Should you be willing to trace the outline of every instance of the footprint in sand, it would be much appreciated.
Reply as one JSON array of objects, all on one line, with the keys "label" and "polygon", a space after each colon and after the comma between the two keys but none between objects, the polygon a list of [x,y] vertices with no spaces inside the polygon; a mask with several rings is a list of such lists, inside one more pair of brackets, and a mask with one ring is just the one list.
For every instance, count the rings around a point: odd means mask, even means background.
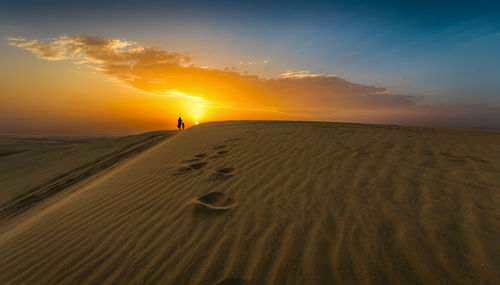
[{"label": "footprint in sand", "polygon": [[194,203],[199,207],[197,208],[201,210],[216,211],[221,211],[228,210],[232,208],[236,205],[236,201],[228,195],[224,193],[220,192],[211,192],[202,196],[201,196],[194,200]]},{"label": "footprint in sand", "polygon": [[212,174],[211,179],[212,180],[220,180],[229,178],[234,176],[235,175],[231,174],[234,170],[234,168],[227,167],[229,168],[222,168],[215,171],[216,172]]},{"label": "footprint in sand", "polygon": [[199,158],[193,158],[195,159],[184,160],[183,163],[189,163],[196,162],[202,160]]},{"label": "footprint in sand", "polygon": [[228,174],[234,171],[234,168],[227,167],[229,168],[223,168],[219,169],[216,171],[217,173]]},{"label": "footprint in sand", "polygon": [[195,154],[194,158],[181,161],[184,163],[191,163],[187,166],[185,166],[177,169],[177,171],[173,174],[176,175],[184,174],[192,170],[198,170],[204,168],[207,163],[203,161],[203,158],[207,157],[207,153],[200,153],[196,155]]},{"label": "footprint in sand", "polygon": [[211,148],[215,150],[222,149],[223,149],[227,146],[225,145],[217,145],[213,147]]},{"label": "footprint in sand", "polygon": [[203,153],[199,153],[201,154],[196,154],[193,159],[184,160],[183,163],[190,163],[195,162],[203,160],[202,159],[207,157],[207,154]]},{"label": "footprint in sand", "polygon": [[236,138],[231,138],[224,141],[228,143],[232,142],[241,140],[242,139],[238,137]]},{"label": "footprint in sand", "polygon": [[192,170],[190,167],[180,167],[182,168],[178,168],[174,174],[175,175],[181,175],[186,173]]},{"label": "footprint in sand", "polygon": [[224,150],[220,151],[219,151],[214,154],[208,158],[213,159],[215,159],[220,158],[225,155],[225,154],[229,152],[230,151]]},{"label": "footprint in sand", "polygon": [[197,170],[203,168],[206,164],[206,162],[198,162],[200,163],[195,163],[191,164],[188,166],[189,168]]}]

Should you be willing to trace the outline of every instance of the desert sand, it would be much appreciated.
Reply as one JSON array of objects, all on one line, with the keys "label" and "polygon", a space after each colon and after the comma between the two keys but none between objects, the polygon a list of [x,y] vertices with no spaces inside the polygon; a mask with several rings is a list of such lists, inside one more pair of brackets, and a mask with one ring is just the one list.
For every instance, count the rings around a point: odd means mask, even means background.
[{"label": "desert sand", "polygon": [[[249,122],[206,123],[181,132],[165,132],[138,151],[122,156],[130,147],[130,142],[112,143],[105,139],[62,150],[16,152],[13,147],[4,150],[1,158],[0,284],[298,284],[500,284],[500,132],[356,124],[308,122]],[[128,139],[144,143],[143,139]],[[25,167],[27,161],[36,161]]]}]

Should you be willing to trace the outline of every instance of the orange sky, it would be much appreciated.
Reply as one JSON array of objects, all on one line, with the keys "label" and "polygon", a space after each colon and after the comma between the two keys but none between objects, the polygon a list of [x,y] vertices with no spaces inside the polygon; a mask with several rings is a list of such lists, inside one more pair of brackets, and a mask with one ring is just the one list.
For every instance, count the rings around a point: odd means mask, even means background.
[{"label": "orange sky", "polygon": [[[245,75],[242,71],[234,69],[219,69],[197,66],[192,63],[191,55],[171,52],[120,39],[92,37],[76,37],[62,36],[44,42],[19,38],[9,38],[9,54],[0,71],[2,95],[0,133],[80,134],[125,134],[158,129],[174,129],[177,116],[182,116],[188,127],[196,121],[263,119],[343,121],[375,123],[432,124],[456,119],[456,114],[465,112],[457,106],[428,106],[419,102],[419,98],[395,94],[386,88],[356,84],[334,76],[321,74],[312,74],[307,71],[289,70],[274,78],[261,78],[255,75]],[[471,112],[484,113],[484,109]]]}]

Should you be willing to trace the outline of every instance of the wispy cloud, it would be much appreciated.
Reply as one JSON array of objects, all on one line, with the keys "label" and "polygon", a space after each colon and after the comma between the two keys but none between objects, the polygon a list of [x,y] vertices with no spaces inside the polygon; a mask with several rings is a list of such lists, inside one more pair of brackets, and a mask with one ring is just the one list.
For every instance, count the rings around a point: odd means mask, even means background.
[{"label": "wispy cloud", "polygon": [[308,70],[297,70],[291,69],[293,70],[289,70],[286,72],[281,74],[281,77],[284,78],[292,78],[299,79],[303,78],[320,77],[336,77],[336,75],[334,74],[327,75],[323,74],[313,74]]},{"label": "wispy cloud", "polygon": [[164,63],[168,62],[179,63],[186,63],[190,61],[190,56],[177,53],[172,53],[141,45],[135,42],[119,39],[98,37],[80,36],[62,36],[52,39],[46,43],[35,40],[28,40],[24,38],[7,38],[10,45],[29,50],[41,58],[52,60],[61,60],[68,59],[78,64],[83,63],[105,64],[128,63],[132,64],[137,63]]},{"label": "wispy cloud", "polygon": [[192,64],[189,54],[164,51],[160,49],[121,39],[79,36],[62,36],[43,42],[21,38],[8,38],[9,44],[29,51],[41,58],[52,60],[70,60],[77,65],[85,64],[126,84],[149,94],[160,96],[176,96],[220,106],[250,110],[271,110],[286,119],[325,120],[435,125],[500,128],[500,107],[492,105],[446,105],[434,106],[421,104],[419,96],[395,94],[386,88],[353,83],[333,75],[313,73],[307,70],[288,70],[276,79],[266,79],[239,73],[236,68],[214,69],[207,67],[198,67]]},{"label": "wispy cloud", "polygon": [[27,40],[23,38],[17,38],[11,37],[7,38],[10,42],[9,44],[32,52],[41,58],[49,60],[62,60],[67,58],[66,53],[65,46],[60,44],[60,42],[56,40],[49,44],[43,43],[36,40]]},{"label": "wispy cloud", "polygon": [[262,60],[258,61],[240,61],[239,64],[242,65],[264,65],[269,64],[269,61],[267,60]]}]

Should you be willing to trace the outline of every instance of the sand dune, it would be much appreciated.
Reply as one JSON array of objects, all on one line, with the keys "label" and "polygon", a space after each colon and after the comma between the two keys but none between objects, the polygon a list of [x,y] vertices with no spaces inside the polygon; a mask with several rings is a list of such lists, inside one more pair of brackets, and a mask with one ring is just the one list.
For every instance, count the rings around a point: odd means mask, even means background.
[{"label": "sand dune", "polygon": [[[28,149],[16,152],[10,151],[10,160],[2,162],[6,171],[2,171],[2,176],[15,177],[14,179],[4,179],[3,189],[9,189],[9,191],[2,191],[2,197],[14,197],[10,199],[0,200],[0,222],[11,216],[26,210],[45,199],[67,189],[71,186],[111,167],[119,162],[135,155],[171,136],[175,132],[152,132],[139,135],[112,139],[81,139],[77,141],[68,138],[56,139],[51,139],[47,146],[47,140],[33,139],[10,139],[2,144],[5,149],[10,150],[7,146],[13,140],[18,143],[12,146],[31,144],[42,141],[44,146],[34,147],[38,152]],[[21,181],[25,184],[21,184],[26,188],[25,182],[34,185],[26,191],[21,192],[23,188],[17,187],[8,187]],[[25,157],[13,156],[21,152],[27,152]],[[13,167],[9,162],[18,162],[17,167]],[[45,167],[49,164],[51,168],[49,172]],[[93,140],[98,140],[97,144],[92,142]],[[39,175],[34,174],[37,170]]]},{"label": "sand dune", "polygon": [[500,284],[500,136],[499,132],[333,123],[271,122],[223,122],[205,124],[192,128],[161,142],[126,162],[121,162],[110,172],[82,180],[56,195],[44,199],[28,210],[6,217],[10,222],[0,225],[0,284],[101,284],[106,283],[155,284],[332,284],[336,283],[471,284]]}]

